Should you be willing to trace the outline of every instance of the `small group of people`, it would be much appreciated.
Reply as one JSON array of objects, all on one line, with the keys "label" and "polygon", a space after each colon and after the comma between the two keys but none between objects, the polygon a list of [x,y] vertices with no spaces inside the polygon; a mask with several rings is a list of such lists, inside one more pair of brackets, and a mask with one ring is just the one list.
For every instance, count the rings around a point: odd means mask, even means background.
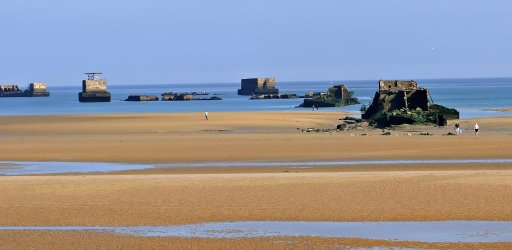
[{"label": "small group of people", "polygon": [[[462,134],[464,131],[460,124],[457,121],[454,126],[454,127],[456,134],[457,135]],[[479,132],[479,124],[477,123],[476,122],[474,126],[475,136],[478,136]]]}]

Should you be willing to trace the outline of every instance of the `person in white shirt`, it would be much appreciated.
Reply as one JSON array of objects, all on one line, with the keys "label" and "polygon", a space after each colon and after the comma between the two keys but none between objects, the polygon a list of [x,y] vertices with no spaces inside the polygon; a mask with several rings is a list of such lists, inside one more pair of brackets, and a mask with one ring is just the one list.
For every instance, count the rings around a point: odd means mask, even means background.
[{"label": "person in white shirt", "polygon": [[205,117],[205,120],[208,120],[208,112],[206,112],[204,113]]},{"label": "person in white shirt", "polygon": [[475,128],[475,135],[478,136],[479,131],[479,127],[478,123],[475,123],[474,130]]}]

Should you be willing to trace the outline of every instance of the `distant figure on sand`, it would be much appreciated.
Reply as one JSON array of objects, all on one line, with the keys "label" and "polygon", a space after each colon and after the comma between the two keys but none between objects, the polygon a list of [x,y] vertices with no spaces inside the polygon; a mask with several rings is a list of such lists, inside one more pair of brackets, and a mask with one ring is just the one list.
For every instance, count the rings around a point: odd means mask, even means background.
[{"label": "distant figure on sand", "polygon": [[457,122],[456,121],[454,128],[457,136],[458,135],[459,135],[461,131],[460,126],[461,125]]},{"label": "distant figure on sand", "polygon": [[478,123],[475,123],[474,130],[475,128],[475,135],[478,136],[479,131],[479,127]]},{"label": "distant figure on sand", "polygon": [[205,117],[205,120],[208,120],[208,112],[206,112],[204,113]]}]

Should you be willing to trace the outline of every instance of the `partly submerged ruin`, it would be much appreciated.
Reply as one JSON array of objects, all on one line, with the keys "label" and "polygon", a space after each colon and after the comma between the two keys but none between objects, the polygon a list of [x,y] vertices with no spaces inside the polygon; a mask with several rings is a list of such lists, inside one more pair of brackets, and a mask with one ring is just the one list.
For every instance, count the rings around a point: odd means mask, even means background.
[{"label": "partly submerged ruin", "polygon": [[162,97],[162,101],[184,101],[191,100],[193,99],[193,95],[186,93],[177,93],[169,92],[161,95]]},{"label": "partly submerged ruin", "polygon": [[260,95],[268,95],[279,94],[279,89],[276,88],[275,83],[275,78],[251,78],[249,79],[242,79],[241,82],[241,87],[238,91],[238,95],[253,95],[251,96]]},{"label": "partly submerged ruin", "polygon": [[293,99],[298,98],[297,94],[264,94],[260,95],[255,95],[250,98],[250,100],[270,99]]},{"label": "partly submerged ruin", "polygon": [[315,93],[307,93],[305,97],[304,102],[298,107],[335,107],[346,106],[350,105],[359,104],[358,99],[353,97],[354,92],[348,90],[348,88],[344,85],[336,85],[327,89],[329,90],[325,93],[321,92]]},{"label": "partly submerged ruin", "polygon": [[88,77],[88,79],[82,81],[82,92],[79,93],[79,102],[111,102],[111,94],[107,90],[107,81],[103,79],[99,79],[102,73],[85,73]]},{"label": "partly submerged ruin", "polygon": [[46,83],[36,82],[34,83],[30,83],[28,89],[23,91],[16,85],[0,85],[0,97],[48,97],[50,93],[47,91],[47,87]]},{"label": "partly submerged ruin", "polygon": [[156,96],[144,95],[131,95],[124,101],[134,101],[138,102],[149,101],[157,101],[160,99]]},{"label": "partly submerged ruin", "polygon": [[416,81],[412,80],[408,81],[396,80],[381,80],[379,83],[379,90],[375,95],[371,104],[366,109],[362,107],[362,118],[368,120],[370,123],[380,127],[384,127],[392,125],[406,124],[427,123],[436,124],[442,126],[446,125],[448,119],[459,119],[459,112],[454,109],[447,108],[438,104],[434,104],[430,96],[428,89],[419,87]]},{"label": "partly submerged ruin", "polygon": [[194,98],[194,95],[209,95],[204,92],[204,94],[197,94],[197,92],[192,92],[178,93],[169,92],[161,94],[162,98],[160,99],[163,101],[195,101],[206,100],[204,101],[211,100],[221,100],[223,99],[216,96],[215,96],[207,98]]}]

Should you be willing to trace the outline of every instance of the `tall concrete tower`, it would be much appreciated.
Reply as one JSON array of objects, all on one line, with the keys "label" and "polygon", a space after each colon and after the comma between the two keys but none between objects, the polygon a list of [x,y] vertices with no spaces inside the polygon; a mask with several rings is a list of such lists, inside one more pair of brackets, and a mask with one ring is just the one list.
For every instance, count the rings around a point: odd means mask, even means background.
[{"label": "tall concrete tower", "polygon": [[79,93],[79,102],[111,102],[111,94],[107,90],[107,81],[101,78],[102,73],[85,73],[88,77],[88,79],[82,81],[82,92]]}]

